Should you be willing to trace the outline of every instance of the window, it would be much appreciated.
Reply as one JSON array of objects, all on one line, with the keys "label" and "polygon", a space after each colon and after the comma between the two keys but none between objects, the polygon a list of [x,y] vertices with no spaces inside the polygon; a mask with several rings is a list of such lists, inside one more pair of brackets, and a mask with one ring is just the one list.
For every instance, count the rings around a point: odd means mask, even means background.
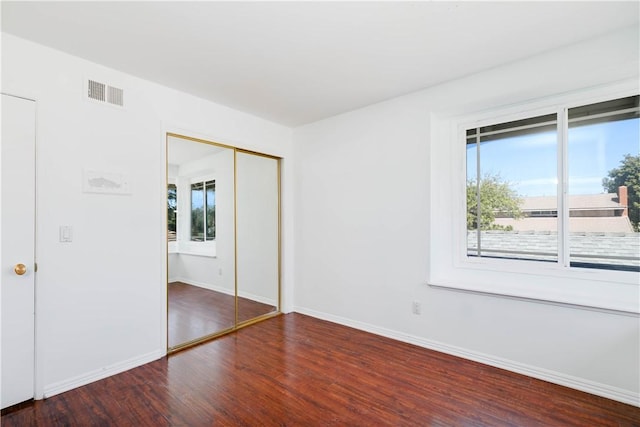
[{"label": "window", "polygon": [[640,271],[640,141],[639,96],[631,96],[608,101],[559,109],[554,113],[537,115],[516,120],[465,128],[466,164],[466,255],[470,258],[485,258],[533,261],[558,264],[562,266],[611,270]]},{"label": "window", "polygon": [[177,237],[177,189],[175,184],[168,184],[167,195],[167,219],[168,241],[175,242]]},{"label": "window", "polygon": [[467,256],[492,257],[546,261],[558,261],[558,244],[557,227],[550,225],[549,221],[538,219],[534,223],[527,218],[527,211],[557,210],[557,117],[553,114],[524,119],[466,130],[467,172]]},{"label": "window", "polygon": [[[637,82],[632,80],[494,109],[489,101],[484,112],[458,116],[435,112],[430,115],[429,172],[429,262],[427,266],[427,283],[434,287],[533,300],[636,314],[640,313],[640,234],[634,226],[640,214],[638,196],[640,125]],[[512,200],[491,205],[482,192],[482,178],[496,176],[512,190]],[[626,224],[625,231],[613,231],[612,227]]]},{"label": "window", "polygon": [[191,184],[191,236],[190,240],[201,242],[215,240],[216,231],[215,224],[215,180],[200,182]]},{"label": "window", "polygon": [[568,109],[568,136],[567,140],[568,162],[569,258],[571,266],[581,267],[640,271],[640,141],[639,96],[625,98]]}]

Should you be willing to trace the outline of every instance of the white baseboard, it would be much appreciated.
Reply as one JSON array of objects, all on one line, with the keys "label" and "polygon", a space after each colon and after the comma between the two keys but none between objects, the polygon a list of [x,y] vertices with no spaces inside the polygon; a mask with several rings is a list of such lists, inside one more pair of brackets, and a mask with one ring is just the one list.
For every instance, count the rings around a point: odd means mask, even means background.
[{"label": "white baseboard", "polygon": [[183,277],[176,277],[170,282],[181,282],[189,285],[196,286],[202,288],[219,292],[224,294],[231,295],[235,295],[235,290],[226,288],[208,283],[196,281]]},{"label": "white baseboard", "polygon": [[267,305],[273,306],[276,307],[277,305],[277,300],[275,300],[265,297],[250,293],[243,292],[239,292],[239,297],[247,299]]},{"label": "white baseboard", "polygon": [[293,307],[295,312],[357,329],[418,346],[474,361],[546,381],[635,406],[640,407],[640,394],[627,390],[554,371],[482,353],[411,335],[342,317],[301,307]]},{"label": "white baseboard", "polygon": [[150,353],[136,357],[108,366],[68,379],[44,386],[44,398],[48,398],[53,396],[88,384],[123,372],[140,366],[153,361],[157,360],[166,355],[166,351],[161,350],[157,350]]}]

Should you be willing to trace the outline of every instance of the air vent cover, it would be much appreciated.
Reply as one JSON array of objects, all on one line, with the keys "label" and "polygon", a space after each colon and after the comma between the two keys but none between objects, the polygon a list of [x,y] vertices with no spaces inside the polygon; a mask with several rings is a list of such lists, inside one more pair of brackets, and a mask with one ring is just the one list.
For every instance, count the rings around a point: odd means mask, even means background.
[{"label": "air vent cover", "polygon": [[119,88],[109,86],[108,89],[108,93],[107,102],[108,102],[115,105],[122,106],[123,106],[123,90]]},{"label": "air vent cover", "polygon": [[87,94],[89,98],[99,101],[105,101],[105,84],[101,83],[92,80],[88,80],[88,92]]},{"label": "air vent cover", "polygon": [[86,82],[86,93],[88,99],[102,103],[108,103],[116,106],[123,107],[124,105],[124,93],[123,89],[112,86],[94,80],[88,79]]}]

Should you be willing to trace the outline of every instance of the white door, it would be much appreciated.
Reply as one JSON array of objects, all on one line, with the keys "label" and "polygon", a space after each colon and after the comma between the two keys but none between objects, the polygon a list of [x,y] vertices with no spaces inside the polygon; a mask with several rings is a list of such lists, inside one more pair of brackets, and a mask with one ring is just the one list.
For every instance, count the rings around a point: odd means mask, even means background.
[{"label": "white door", "polygon": [[35,102],[2,94],[1,169],[1,240],[0,257],[1,337],[1,404],[3,408],[16,404],[34,397],[34,315],[35,266],[34,262],[35,242]]}]

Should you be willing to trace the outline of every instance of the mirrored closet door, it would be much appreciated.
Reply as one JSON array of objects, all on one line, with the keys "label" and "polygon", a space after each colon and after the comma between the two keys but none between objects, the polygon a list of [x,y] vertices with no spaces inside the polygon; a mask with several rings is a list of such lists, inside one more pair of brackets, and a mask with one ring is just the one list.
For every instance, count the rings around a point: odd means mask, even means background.
[{"label": "mirrored closet door", "polygon": [[279,180],[279,164],[277,159],[252,153],[236,151],[236,220],[237,232],[236,236],[238,301],[237,312],[238,323],[246,322],[263,315],[277,311],[279,306],[278,298],[279,266]]},{"label": "mirrored closet door", "polygon": [[280,231],[279,158],[245,151],[208,141],[168,133],[167,138],[167,249],[168,347],[170,352],[185,348],[279,313],[280,278]]}]

